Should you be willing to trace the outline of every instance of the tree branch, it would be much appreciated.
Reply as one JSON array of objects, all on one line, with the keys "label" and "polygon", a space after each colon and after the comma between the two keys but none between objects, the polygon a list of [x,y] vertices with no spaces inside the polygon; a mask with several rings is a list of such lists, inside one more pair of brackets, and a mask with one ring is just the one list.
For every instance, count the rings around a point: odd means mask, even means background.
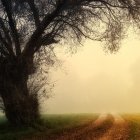
[{"label": "tree branch", "polygon": [[55,38],[50,35],[53,33],[50,33],[42,37],[38,43],[38,44],[34,50],[34,53],[38,51],[41,46],[43,45],[47,46],[53,44],[53,43],[57,43],[58,42],[54,39]]},{"label": "tree branch", "polygon": [[13,39],[15,43],[16,54],[18,57],[21,53],[21,50],[19,41],[19,37],[16,27],[15,20],[13,19],[12,12],[12,7],[11,0],[1,0],[3,5],[5,8],[5,10],[7,14],[9,21],[9,25],[11,29],[13,37]]},{"label": "tree branch", "polygon": [[29,0],[28,3],[33,14],[35,22],[36,27],[40,24],[39,15],[38,9],[37,8],[34,2],[34,0]]},{"label": "tree branch", "polygon": [[2,47],[0,43],[0,54],[4,56],[9,56],[9,53],[5,50],[3,46]]},{"label": "tree branch", "polygon": [[45,17],[39,25],[35,31],[32,35],[28,42],[27,43],[23,51],[22,55],[25,56],[29,56],[34,54],[34,50],[37,48],[35,48],[37,44],[41,38],[41,37],[44,32],[44,31],[48,25],[52,22],[59,13],[60,12],[62,7],[63,7],[64,3],[64,2],[60,3],[59,3],[56,8],[52,13],[45,16]]},{"label": "tree branch", "polygon": [[9,53],[10,54],[13,56],[14,56],[13,50],[12,49],[9,45],[4,39],[2,36],[1,32],[0,34],[0,39],[1,43],[5,46]]},{"label": "tree branch", "polygon": [[12,42],[11,38],[9,34],[9,32],[4,23],[1,17],[0,20],[0,25],[3,31],[8,42],[8,44],[12,46]]}]

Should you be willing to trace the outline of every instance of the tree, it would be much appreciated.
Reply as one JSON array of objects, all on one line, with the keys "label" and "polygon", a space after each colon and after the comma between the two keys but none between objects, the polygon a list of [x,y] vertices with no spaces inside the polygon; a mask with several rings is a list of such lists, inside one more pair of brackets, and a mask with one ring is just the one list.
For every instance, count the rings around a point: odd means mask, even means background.
[{"label": "tree", "polygon": [[63,43],[71,41],[81,43],[83,38],[88,38],[93,40],[106,41],[106,48],[112,51],[117,51],[120,45],[120,41],[125,34],[126,27],[132,23],[138,25],[139,25],[140,12],[139,8],[140,2],[137,0],[0,0],[0,69],[0,96],[2,100],[4,105],[4,109],[6,116],[11,123],[16,124],[29,124],[35,122],[39,117],[39,106],[37,94],[32,94],[29,89],[28,83],[29,77],[35,72],[35,59],[40,57],[39,53],[43,50],[50,49],[44,54],[49,56],[54,47],[59,43],[63,44]]}]

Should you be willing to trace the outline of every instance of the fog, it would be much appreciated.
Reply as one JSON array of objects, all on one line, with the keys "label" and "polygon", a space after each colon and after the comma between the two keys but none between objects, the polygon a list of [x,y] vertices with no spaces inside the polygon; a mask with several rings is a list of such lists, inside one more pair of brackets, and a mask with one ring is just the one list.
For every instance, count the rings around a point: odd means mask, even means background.
[{"label": "fog", "polygon": [[44,103],[42,107],[43,113],[101,113],[112,112],[135,113],[140,112],[140,40],[138,36],[136,36],[131,32],[128,37],[123,40],[120,50],[115,54],[111,54],[107,53],[102,49],[103,44],[95,41],[88,40],[84,43],[83,47],[79,48],[77,53],[73,55],[67,54],[60,50],[57,56],[62,60],[63,64],[61,67],[51,73],[52,81],[57,81],[55,86],[53,90],[52,97]]}]

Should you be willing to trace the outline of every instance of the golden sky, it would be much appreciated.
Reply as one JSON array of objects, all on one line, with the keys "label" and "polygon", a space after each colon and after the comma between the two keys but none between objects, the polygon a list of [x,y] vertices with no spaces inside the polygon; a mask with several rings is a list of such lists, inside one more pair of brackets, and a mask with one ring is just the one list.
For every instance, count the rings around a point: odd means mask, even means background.
[{"label": "golden sky", "polygon": [[96,42],[88,40],[84,43],[84,46],[80,48],[76,54],[72,55],[66,54],[60,51],[62,53],[58,53],[59,58],[64,62],[62,67],[57,69],[52,72],[52,79],[53,81],[57,80],[56,85],[53,91],[53,97],[46,101],[43,105],[43,111],[49,113],[78,113],[111,112],[140,112],[140,37],[135,35],[130,32],[128,37],[122,41],[121,49],[115,54],[108,54],[104,52],[102,48],[103,44]]}]

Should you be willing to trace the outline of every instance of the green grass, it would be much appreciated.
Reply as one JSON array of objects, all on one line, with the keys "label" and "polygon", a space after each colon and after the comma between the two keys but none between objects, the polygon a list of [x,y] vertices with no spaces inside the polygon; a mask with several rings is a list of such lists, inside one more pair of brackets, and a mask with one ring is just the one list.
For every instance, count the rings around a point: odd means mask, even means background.
[{"label": "green grass", "polygon": [[0,117],[0,140],[18,140],[21,136],[35,133],[36,130],[30,127],[26,128],[28,127],[21,127],[13,126],[9,124],[5,117]]},{"label": "green grass", "polygon": [[135,140],[140,139],[140,114],[126,114],[121,116],[129,123],[130,132],[129,135],[130,133],[129,138],[131,140]]},{"label": "green grass", "polygon": [[28,137],[36,135],[36,136],[41,135],[48,135],[54,133],[59,133],[63,130],[69,128],[77,127],[78,126],[86,123],[92,120],[94,120],[99,116],[96,114],[71,114],[67,115],[65,114],[59,115],[55,115],[52,114],[48,115],[43,115],[42,117],[43,123],[43,125],[38,127],[39,126],[35,127],[40,129],[36,129],[31,127],[15,127],[10,125],[5,118],[6,117],[0,117],[0,140],[18,140],[23,137]]},{"label": "green grass", "polygon": [[44,123],[45,123],[47,127],[52,129],[53,128],[57,129],[61,129],[69,127],[73,127],[80,124],[80,125],[89,122],[87,121],[95,120],[93,119],[97,118],[97,114],[67,114],[69,115],[64,114],[62,115],[44,115],[43,117]]}]

